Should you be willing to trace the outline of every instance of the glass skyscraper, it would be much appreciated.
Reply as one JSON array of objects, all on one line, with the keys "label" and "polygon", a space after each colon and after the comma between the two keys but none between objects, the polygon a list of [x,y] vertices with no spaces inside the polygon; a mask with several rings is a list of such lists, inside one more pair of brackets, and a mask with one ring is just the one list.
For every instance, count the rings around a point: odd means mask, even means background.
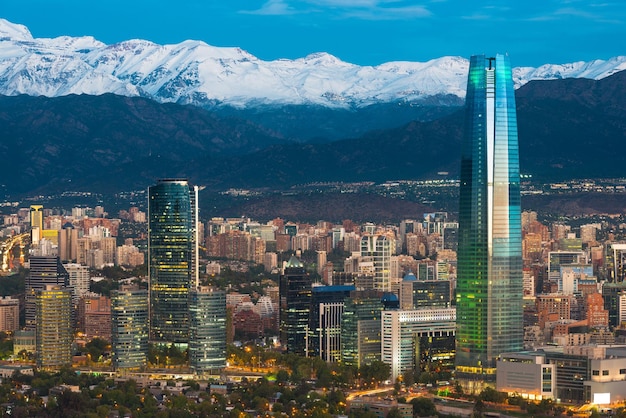
[{"label": "glass skyscraper", "polygon": [[279,291],[280,302],[279,321],[280,340],[282,345],[286,346],[287,352],[307,356],[308,352],[307,336],[309,325],[309,316],[312,294],[312,279],[306,271],[302,262],[293,255],[285,266],[282,274],[280,278]]},{"label": "glass skyscraper", "polygon": [[202,286],[190,291],[190,328],[189,359],[190,367],[197,375],[210,374],[219,374],[226,366],[226,292],[206,286]]},{"label": "glass skyscraper", "polygon": [[186,180],[176,179],[159,180],[157,184],[148,189],[148,215],[149,219],[148,240],[148,252],[150,315],[150,340],[154,342],[187,344],[189,339],[189,290],[198,286],[198,248],[197,225],[198,213],[197,202],[198,188],[190,186]]},{"label": "glass skyscraper", "polygon": [[501,353],[521,350],[523,346],[522,270],[520,187],[518,140],[514,89],[510,62],[508,56],[498,54],[494,59],[479,55],[471,57],[466,99],[466,122],[461,163],[457,292],[456,377],[471,391],[480,390],[485,382],[495,382],[496,358]]},{"label": "glass skyscraper", "polygon": [[111,291],[112,355],[112,363],[116,371],[124,371],[139,370],[147,366],[148,342],[148,291],[134,286],[121,286],[119,290]]}]

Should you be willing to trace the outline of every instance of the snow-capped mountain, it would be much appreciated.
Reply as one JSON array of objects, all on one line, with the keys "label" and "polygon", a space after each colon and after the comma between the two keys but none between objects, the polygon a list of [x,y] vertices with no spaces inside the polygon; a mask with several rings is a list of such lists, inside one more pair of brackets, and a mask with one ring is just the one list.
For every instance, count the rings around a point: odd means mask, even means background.
[{"label": "snow-capped mountain", "polygon": [[[440,95],[454,95],[463,98],[469,62],[462,57],[444,57],[425,62],[391,62],[376,66],[360,66],[344,62],[326,53],[318,53],[294,60],[263,61],[241,49],[215,47],[199,41],[187,41],[173,45],[160,45],[144,40],[130,40],[109,46],[91,37],[60,37],[52,39],[34,38],[26,27],[0,18],[0,94],[12,96],[22,94],[53,97],[74,94],[91,94],[115,93],[119,95],[148,97],[160,102],[174,102],[208,107],[221,104],[242,107],[269,104],[314,104],[331,107],[364,106],[380,102],[417,101]],[[513,76],[517,87],[535,79],[580,78],[600,79],[626,68],[626,55],[604,61],[600,60],[559,65],[547,64],[537,68],[523,67],[514,69]]]}]

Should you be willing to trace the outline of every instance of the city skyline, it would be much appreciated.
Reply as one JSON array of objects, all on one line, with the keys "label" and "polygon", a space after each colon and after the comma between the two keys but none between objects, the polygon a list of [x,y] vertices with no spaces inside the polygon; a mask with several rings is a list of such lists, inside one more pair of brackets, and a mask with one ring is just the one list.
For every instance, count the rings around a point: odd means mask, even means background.
[{"label": "city skyline", "polygon": [[516,57],[515,65],[536,66],[547,63],[562,64],[583,60],[606,59],[624,54],[620,39],[626,37],[626,6],[619,2],[590,3],[577,1],[534,1],[517,4],[498,5],[486,4],[478,6],[456,0],[428,1],[418,4],[403,0],[269,0],[250,2],[239,0],[226,3],[200,2],[182,7],[169,1],[124,3],[117,1],[85,5],[76,1],[66,1],[61,5],[38,0],[4,4],[2,18],[28,27],[35,37],[92,36],[101,41],[110,44],[132,39],[143,39],[162,44],[178,43],[189,39],[203,41],[211,45],[239,47],[264,60],[300,58],[315,52],[327,52],[345,61],[362,65],[376,65],[391,61],[425,61],[443,56],[468,56],[490,50],[507,52]]}]

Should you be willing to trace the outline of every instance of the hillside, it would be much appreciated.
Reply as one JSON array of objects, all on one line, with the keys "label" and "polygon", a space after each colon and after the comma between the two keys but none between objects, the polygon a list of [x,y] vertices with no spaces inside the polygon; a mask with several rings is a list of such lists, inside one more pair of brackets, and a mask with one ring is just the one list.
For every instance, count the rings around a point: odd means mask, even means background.
[{"label": "hillside", "polygon": [[[450,177],[457,177],[463,121],[462,111],[428,122],[415,121],[397,128],[373,131],[357,138],[331,142],[300,143],[289,139],[277,128],[271,131],[245,119],[236,113],[226,117],[191,106],[157,103],[144,98],[128,98],[109,94],[101,96],[69,96],[58,98],[32,97],[0,97],[0,156],[5,162],[0,169],[6,194],[12,194],[72,190],[109,191],[143,189],[160,177],[187,177],[194,183],[216,190],[232,188],[283,188],[298,184],[325,181],[375,181],[436,178],[440,172],[448,172]],[[517,91],[517,99],[521,165],[522,171],[540,180],[599,177],[622,177],[626,154],[626,71],[600,80],[572,79],[530,82]],[[334,118],[332,111],[326,119]]]}]

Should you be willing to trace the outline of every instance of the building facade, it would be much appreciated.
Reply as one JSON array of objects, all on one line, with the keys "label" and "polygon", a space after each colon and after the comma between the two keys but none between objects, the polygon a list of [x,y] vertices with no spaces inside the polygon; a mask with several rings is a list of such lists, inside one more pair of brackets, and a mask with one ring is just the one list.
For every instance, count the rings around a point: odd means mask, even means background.
[{"label": "building facade", "polygon": [[383,305],[381,301],[382,293],[375,291],[355,291],[344,302],[344,309],[341,322],[341,361],[343,365],[359,367],[370,364],[374,361],[380,361],[381,349],[381,313],[383,309]]},{"label": "building facade", "polygon": [[442,308],[440,309],[425,309],[404,311],[400,310],[387,310],[382,312],[382,339],[381,360],[390,366],[392,382],[409,371],[414,372],[425,367],[426,363],[435,364],[440,363],[450,366],[453,360],[455,332],[456,309],[452,308]]},{"label": "building facade", "polygon": [[204,286],[191,290],[190,297],[190,326],[189,361],[191,369],[198,375],[209,374],[219,374],[226,366],[226,292]]},{"label": "building facade", "polygon": [[280,278],[280,303],[279,326],[280,338],[281,344],[286,347],[287,352],[307,356],[308,352],[307,340],[307,336],[309,328],[309,312],[311,304],[312,292],[312,279],[305,270],[304,266],[301,261],[294,256],[292,256],[285,266],[283,273]]},{"label": "building facade", "polygon": [[112,363],[115,370],[124,371],[140,370],[147,365],[148,343],[148,291],[134,286],[121,286],[119,290],[111,291],[111,329]]},{"label": "building facade", "polygon": [[61,263],[59,257],[49,256],[31,256],[29,260],[30,271],[26,281],[25,311],[26,321],[26,330],[35,330],[37,322],[35,300],[37,291],[45,289],[48,285],[65,287],[69,287],[69,274]]},{"label": "building facade", "polygon": [[197,198],[198,188],[190,186],[186,180],[174,179],[161,180],[148,190],[148,260],[150,311],[150,340],[159,343],[174,343],[187,344],[189,337],[189,290],[198,285],[198,250],[197,223],[198,215]]},{"label": "building facade", "polygon": [[71,293],[69,289],[58,286],[49,285],[45,288],[37,290],[35,294],[36,316],[36,363],[39,368],[52,370],[71,365],[71,347],[73,340],[73,329],[71,323]]},{"label": "building facade", "polygon": [[457,301],[457,322],[456,375],[469,392],[480,391],[485,382],[495,382],[496,358],[500,353],[517,351],[523,348],[522,268],[520,185],[517,125],[515,101],[511,67],[508,56],[497,55],[494,59],[480,55],[471,57],[466,100],[466,129],[462,149],[460,190]]},{"label": "building facade", "polygon": [[361,239],[361,249],[360,253],[361,257],[368,258],[373,262],[374,278],[373,288],[377,290],[386,291],[390,291],[391,287],[391,257],[395,252],[395,240],[386,235],[374,234],[366,234]]}]

